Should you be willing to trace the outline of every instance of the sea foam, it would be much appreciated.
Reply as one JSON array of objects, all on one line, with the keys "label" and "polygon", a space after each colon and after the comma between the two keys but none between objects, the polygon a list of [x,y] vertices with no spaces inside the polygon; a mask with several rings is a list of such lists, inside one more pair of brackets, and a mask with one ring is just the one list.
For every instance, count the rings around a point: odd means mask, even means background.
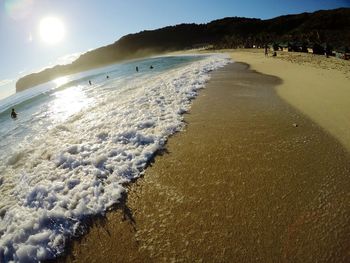
[{"label": "sea foam", "polygon": [[[2,165],[0,180],[0,193],[2,197],[0,205],[0,262],[35,262],[55,257],[64,251],[67,239],[78,234],[82,220],[88,216],[103,214],[113,205],[119,202],[122,195],[126,190],[124,185],[142,174],[148,163],[158,150],[162,148],[170,135],[182,129],[184,125],[182,114],[189,110],[191,101],[209,78],[209,72],[227,64],[230,60],[224,55],[210,55],[190,63],[158,73],[146,74],[137,78],[110,79],[107,83],[100,83],[98,87],[92,87],[89,91],[93,96],[93,102],[70,115],[64,120],[57,123],[53,122],[50,128],[44,128],[29,140],[24,140]],[[41,114],[37,113],[34,120],[39,122]]]}]

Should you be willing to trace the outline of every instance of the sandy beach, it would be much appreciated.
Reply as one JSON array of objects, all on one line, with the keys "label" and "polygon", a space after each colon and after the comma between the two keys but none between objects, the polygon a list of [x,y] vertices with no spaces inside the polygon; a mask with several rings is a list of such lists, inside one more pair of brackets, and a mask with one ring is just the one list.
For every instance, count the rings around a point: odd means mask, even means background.
[{"label": "sandy beach", "polygon": [[301,53],[285,52],[279,52],[277,58],[271,57],[264,59],[261,50],[246,50],[231,53],[232,58],[236,61],[242,61],[251,65],[252,69],[268,75],[274,75],[283,79],[283,83],[277,87],[276,91],[280,97],[307,116],[337,139],[350,151],[350,109],[349,105],[350,91],[350,62],[332,57],[326,58],[323,56]]},{"label": "sandy beach", "polygon": [[125,202],[118,210],[107,213],[106,217],[94,221],[87,234],[71,243],[69,254],[57,262],[350,262],[350,256],[350,109],[349,105],[350,91],[349,63],[320,57],[278,54],[277,58],[265,58],[262,51],[241,51],[229,52],[235,62],[211,74],[212,78],[194,101],[191,109],[185,117],[187,128],[169,139],[165,149],[147,169],[143,177],[130,186]]}]

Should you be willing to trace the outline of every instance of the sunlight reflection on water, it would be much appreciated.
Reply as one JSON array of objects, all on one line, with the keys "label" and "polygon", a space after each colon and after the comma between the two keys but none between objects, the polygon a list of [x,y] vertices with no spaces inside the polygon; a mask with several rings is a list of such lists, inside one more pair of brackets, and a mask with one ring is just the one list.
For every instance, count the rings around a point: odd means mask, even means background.
[{"label": "sunlight reflection on water", "polygon": [[53,101],[49,105],[48,113],[53,123],[61,122],[65,120],[74,114],[77,113],[87,106],[92,103],[93,99],[92,98],[88,98],[82,86],[78,85],[80,86],[75,86],[68,89],[58,91],[51,95],[53,97]]},{"label": "sunlight reflection on water", "polygon": [[69,78],[65,76],[57,78],[54,80],[53,81],[57,86],[57,87],[61,86],[65,84],[69,81]]}]

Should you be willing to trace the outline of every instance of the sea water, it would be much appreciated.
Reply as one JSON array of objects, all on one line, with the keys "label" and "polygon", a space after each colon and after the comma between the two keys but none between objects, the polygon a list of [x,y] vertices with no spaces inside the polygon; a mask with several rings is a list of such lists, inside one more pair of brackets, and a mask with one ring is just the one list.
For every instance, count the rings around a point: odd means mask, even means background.
[{"label": "sea water", "polygon": [[[229,59],[224,55],[215,55],[198,56],[165,56],[123,63],[60,78],[16,94],[0,101],[0,262],[35,262],[55,257],[64,251],[66,240],[78,234],[81,223],[87,217],[105,213],[108,208],[119,202],[122,194],[126,191],[125,184],[140,176],[157,151],[162,148],[170,135],[182,129],[184,125],[182,114],[189,110],[191,101],[209,78],[209,72],[228,63]],[[19,116],[16,120],[9,118],[12,106]],[[134,69],[138,66],[139,72]]]}]

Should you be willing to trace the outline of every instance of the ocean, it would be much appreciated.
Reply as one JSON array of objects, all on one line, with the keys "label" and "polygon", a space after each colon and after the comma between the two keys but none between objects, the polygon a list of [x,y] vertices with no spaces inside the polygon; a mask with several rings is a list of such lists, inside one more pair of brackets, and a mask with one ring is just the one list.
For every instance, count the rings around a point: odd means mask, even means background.
[{"label": "ocean", "polygon": [[[79,229],[85,218],[102,214],[119,202],[122,194],[126,192],[125,185],[140,176],[157,152],[164,147],[168,137],[184,127],[183,114],[189,110],[191,102],[210,77],[209,72],[229,63],[229,58],[221,53],[210,55],[193,55],[165,56],[125,62],[60,78],[13,95],[0,101],[0,262],[35,262],[56,257],[65,251],[67,240],[82,233]],[[18,115],[17,119],[10,119],[11,108],[15,108]]]}]

